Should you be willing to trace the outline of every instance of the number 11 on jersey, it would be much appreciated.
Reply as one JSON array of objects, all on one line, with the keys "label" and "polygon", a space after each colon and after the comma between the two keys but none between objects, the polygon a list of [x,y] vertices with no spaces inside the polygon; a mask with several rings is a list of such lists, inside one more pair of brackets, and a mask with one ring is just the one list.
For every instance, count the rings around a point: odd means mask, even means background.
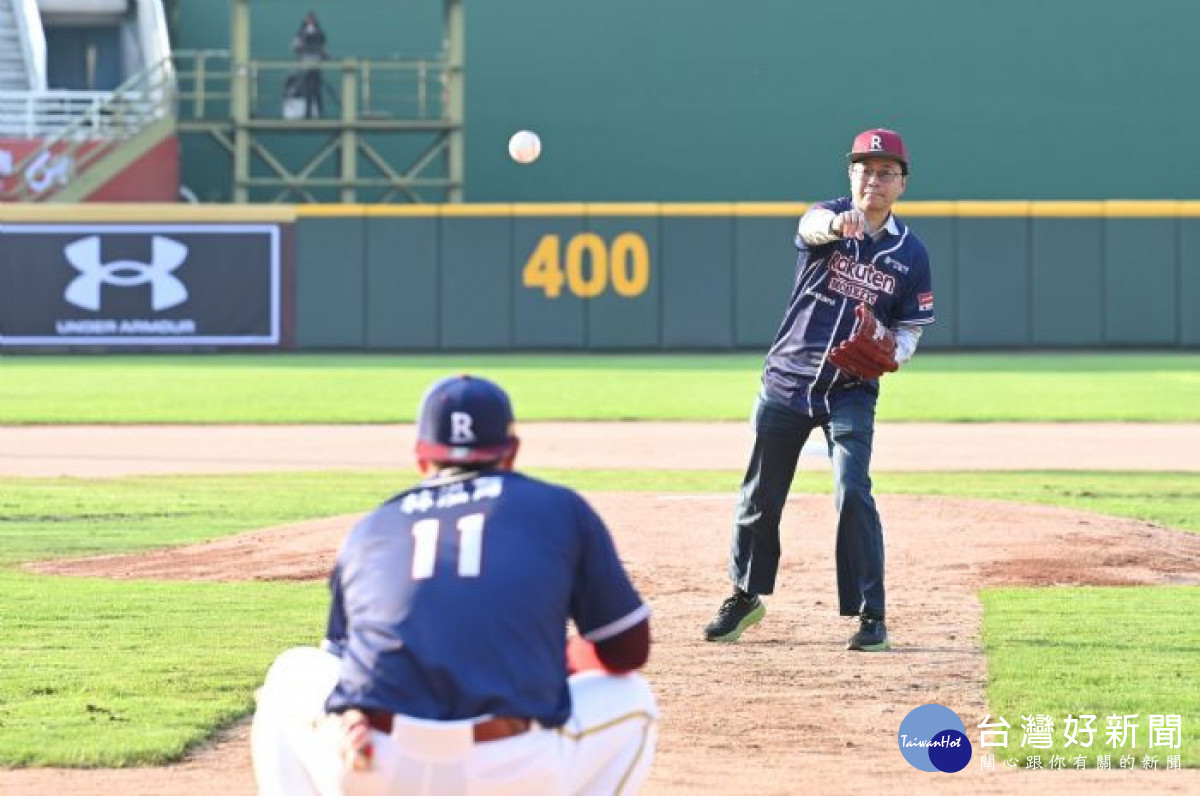
[{"label": "number 11 on jersey", "polygon": [[[463,577],[479,577],[481,568],[483,533],[486,517],[481,513],[462,516],[455,525],[459,533],[458,558],[458,576]],[[418,521],[412,527],[414,542],[411,577],[414,581],[431,578],[435,568],[441,523],[440,519],[431,518]]]}]

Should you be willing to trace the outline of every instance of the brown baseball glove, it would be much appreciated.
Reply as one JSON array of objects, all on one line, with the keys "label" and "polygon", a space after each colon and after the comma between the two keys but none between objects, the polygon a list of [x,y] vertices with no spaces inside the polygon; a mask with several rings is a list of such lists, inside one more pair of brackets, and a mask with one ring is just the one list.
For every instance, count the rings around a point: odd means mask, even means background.
[{"label": "brown baseball glove", "polygon": [[871,310],[861,302],[856,308],[856,324],[849,338],[838,345],[829,355],[829,360],[841,370],[863,379],[877,379],[885,372],[894,372],[899,368],[894,356],[896,345],[894,333],[879,322]]}]

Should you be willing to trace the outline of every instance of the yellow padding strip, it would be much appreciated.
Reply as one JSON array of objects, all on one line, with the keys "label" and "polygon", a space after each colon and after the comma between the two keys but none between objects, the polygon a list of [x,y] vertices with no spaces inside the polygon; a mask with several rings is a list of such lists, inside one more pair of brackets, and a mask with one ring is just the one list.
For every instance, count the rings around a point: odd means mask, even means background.
[{"label": "yellow padding strip", "polygon": [[733,205],[735,216],[748,216],[776,217],[781,216],[797,218],[805,212],[810,205],[805,203],[757,202],[738,202]]},{"label": "yellow padding strip", "polygon": [[512,205],[512,215],[518,217],[545,217],[568,216],[580,217],[586,215],[587,204],[583,203],[518,203]]},{"label": "yellow padding strip", "polygon": [[492,204],[442,204],[442,217],[508,217],[513,215],[514,205],[509,203],[496,203]]},{"label": "yellow padding strip", "polygon": [[657,216],[661,214],[661,204],[653,202],[598,202],[584,204],[586,212],[589,216]]},{"label": "yellow padding strip", "polygon": [[58,223],[62,224],[108,222],[137,223],[207,223],[211,222],[278,223],[292,223],[296,216],[296,207],[291,205],[253,204],[130,203],[84,203],[67,204],[51,203],[0,203],[0,222],[18,223],[23,222]]},{"label": "yellow padding strip", "polygon": [[367,206],[362,204],[302,204],[294,206],[297,217],[334,217],[361,216],[365,215]]},{"label": "yellow padding strip", "polygon": [[1050,201],[1031,203],[1031,216],[1036,217],[1083,217],[1100,218],[1105,214],[1104,203],[1099,201]]},{"label": "yellow padding strip", "polygon": [[[296,214],[307,217],[331,216],[417,217],[798,217],[813,204],[806,202],[714,202],[710,203],[652,202],[584,202],[577,203],[482,203],[411,205],[301,205],[296,207]],[[895,210],[900,217],[985,218],[1011,218],[1200,217],[1200,201],[1024,201],[957,200],[953,201],[911,201],[898,203]]]},{"label": "yellow padding strip", "polygon": [[[485,217],[782,217],[799,218],[812,204],[804,202],[713,202],[709,203],[607,202],[548,202],[542,203],[384,204],[309,204],[287,205],[263,204],[111,203],[0,203],[0,223],[209,223],[292,223],[298,218]],[[1200,200],[1018,201],[971,201],[914,201],[897,203],[896,210],[899,217],[982,218],[1200,218]]]},{"label": "yellow padding strip", "polygon": [[1175,217],[1181,214],[1181,203],[1177,201],[1105,201],[1105,217]]},{"label": "yellow padding strip", "polygon": [[413,204],[405,205],[377,204],[364,206],[363,214],[368,217],[437,217],[441,215],[441,204]]},{"label": "yellow padding strip", "polygon": [[730,216],[735,214],[733,202],[714,202],[712,203],[661,203],[661,210],[663,216]]},{"label": "yellow padding strip", "polygon": [[943,217],[956,215],[956,202],[950,201],[919,201],[915,202],[898,202],[894,209],[896,214],[902,218],[907,217]]},{"label": "yellow padding strip", "polygon": [[1032,203],[1025,201],[959,201],[954,203],[955,211],[954,215],[958,217],[1021,217],[1031,215]]}]

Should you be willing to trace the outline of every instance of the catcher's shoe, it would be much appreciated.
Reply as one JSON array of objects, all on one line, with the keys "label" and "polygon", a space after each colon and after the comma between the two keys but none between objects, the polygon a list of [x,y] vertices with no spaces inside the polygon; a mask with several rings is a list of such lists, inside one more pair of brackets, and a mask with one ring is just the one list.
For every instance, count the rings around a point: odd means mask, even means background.
[{"label": "catcher's shoe", "polygon": [[885,623],[883,619],[864,614],[860,618],[860,628],[851,638],[847,646],[848,650],[873,652],[886,650],[890,649]]},{"label": "catcher's shoe", "polygon": [[705,640],[730,643],[736,642],[743,631],[760,621],[765,616],[766,608],[758,596],[736,591],[733,595],[725,600],[719,608],[715,617],[705,628]]}]

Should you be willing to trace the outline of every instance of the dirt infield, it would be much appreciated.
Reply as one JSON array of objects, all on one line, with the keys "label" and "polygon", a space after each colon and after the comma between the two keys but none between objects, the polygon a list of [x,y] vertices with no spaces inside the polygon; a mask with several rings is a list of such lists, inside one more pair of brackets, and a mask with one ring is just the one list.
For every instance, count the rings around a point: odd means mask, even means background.
[{"label": "dirt infield", "polygon": [[[603,493],[588,496],[610,524],[639,587],[654,606],[655,649],[647,674],[657,688],[663,715],[659,752],[646,793],[674,796],[704,792],[715,794],[875,793],[883,789],[907,793],[1200,792],[1200,771],[1009,771],[981,772],[977,762],[955,775],[929,775],[911,768],[896,750],[896,730],[908,709],[936,701],[961,714],[973,741],[984,712],[985,665],[979,642],[980,608],[975,592],[990,584],[1200,584],[1200,537],[1144,523],[1052,508],[970,500],[883,496],[879,500],[887,533],[890,622],[896,650],[882,655],[851,654],[842,648],[854,625],[836,614],[833,560],[833,511],[826,496],[796,495],[784,516],[784,562],[778,594],[768,599],[768,617],[733,647],[701,642],[699,632],[725,593],[724,567],[734,495],[726,495]],[[352,516],[267,529],[173,551],[56,563],[38,570],[123,577],[204,579],[323,578]],[[179,765],[156,769],[82,771],[38,770],[0,772],[0,793],[157,794],[251,794],[246,725],[240,725]],[[605,424],[603,450],[648,457],[680,443],[678,436],[657,437],[643,424]],[[722,427],[688,429],[700,452],[728,432]],[[1124,446],[1104,436],[1089,443],[1119,462]],[[583,448],[573,466],[640,466],[635,461],[598,465],[596,454]],[[719,454],[739,468],[747,438],[743,432],[734,449]],[[242,461],[254,458],[251,441],[246,441]],[[273,449],[275,470],[287,454]],[[320,433],[308,449],[321,451]],[[615,437],[617,425],[628,432],[628,438]],[[923,469],[939,469],[927,459]]]},{"label": "dirt infield", "polygon": [[[381,469],[409,467],[414,440],[413,426],[340,425],[336,426],[36,426],[0,428],[0,476],[54,476],[101,477],[161,473],[220,473],[268,470]],[[873,464],[874,470],[1020,470],[1055,469],[1200,471],[1200,424],[1013,424],[882,423],[876,430]],[[521,465],[534,468],[681,469],[743,469],[750,438],[748,423],[606,423],[525,423],[518,430],[523,442]],[[805,450],[805,461],[819,467],[824,460],[823,439],[816,433]]]}]

